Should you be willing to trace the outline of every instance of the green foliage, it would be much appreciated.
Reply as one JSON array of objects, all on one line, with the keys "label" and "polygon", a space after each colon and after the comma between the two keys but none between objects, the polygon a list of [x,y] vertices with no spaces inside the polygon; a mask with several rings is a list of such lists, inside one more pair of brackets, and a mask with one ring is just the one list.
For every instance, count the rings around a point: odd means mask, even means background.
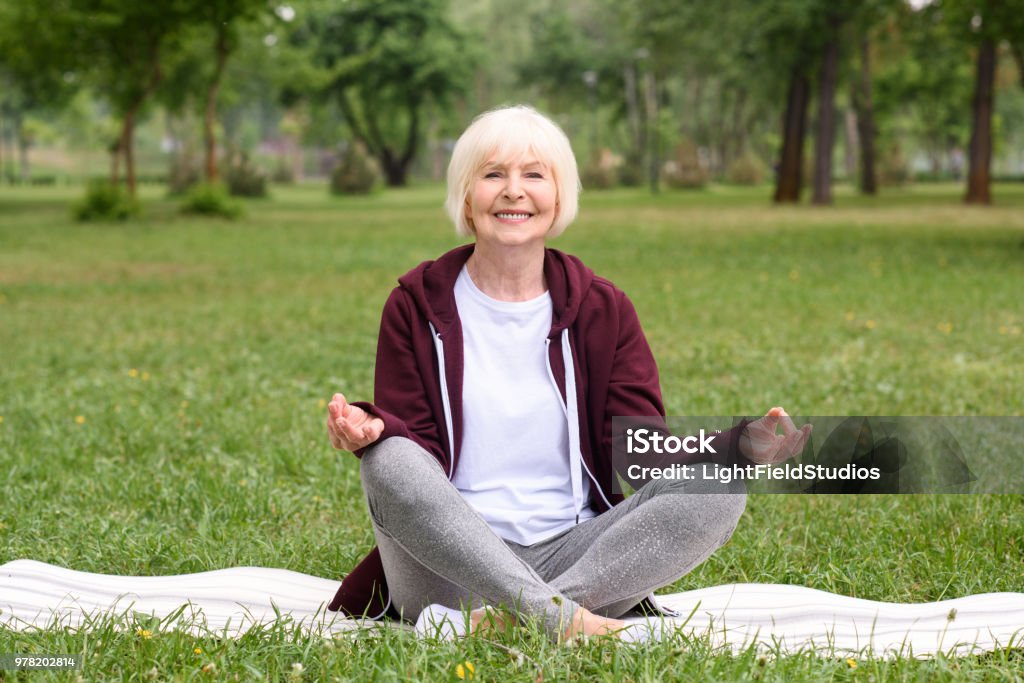
[{"label": "green foliage", "polygon": [[293,43],[312,45],[314,63],[320,68],[320,80],[326,82],[323,93],[335,99],[354,138],[360,140],[379,161],[389,184],[402,186],[409,165],[417,153],[422,109],[428,102],[447,107],[455,95],[463,91],[471,75],[471,62],[466,58],[465,39],[449,20],[445,2],[441,0],[414,0],[400,3],[377,1],[344,3],[326,12],[310,14],[292,36]]},{"label": "green foliage", "polygon": [[380,175],[375,161],[368,155],[364,146],[357,141],[353,141],[341,156],[339,164],[332,170],[330,188],[331,193],[338,195],[355,194],[366,194],[370,192],[379,179]]},{"label": "green foliage", "polygon": [[202,182],[193,187],[186,195],[181,208],[182,212],[189,214],[219,217],[233,220],[242,216],[243,208],[237,201],[233,200],[223,184]]},{"label": "green foliage", "polygon": [[98,179],[89,183],[85,197],[73,206],[73,214],[78,221],[126,220],[138,215],[141,209],[137,201],[128,194],[121,186],[111,184],[108,180]]},{"label": "green foliage", "polygon": [[730,165],[727,171],[727,178],[730,183],[738,185],[756,185],[761,183],[765,179],[767,172],[766,164],[752,152],[748,151],[740,157],[733,161]]},{"label": "green foliage", "polygon": [[231,196],[254,197],[267,197],[267,174],[260,168],[244,153],[229,162],[224,170],[224,180]]}]

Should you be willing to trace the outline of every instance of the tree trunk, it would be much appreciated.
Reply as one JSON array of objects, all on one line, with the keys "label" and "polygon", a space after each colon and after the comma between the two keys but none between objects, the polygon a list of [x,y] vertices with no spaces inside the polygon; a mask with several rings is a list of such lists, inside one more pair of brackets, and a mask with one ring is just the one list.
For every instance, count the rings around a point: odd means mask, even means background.
[{"label": "tree trunk", "polygon": [[855,109],[849,108],[844,111],[844,168],[845,176],[848,180],[853,181],[857,175],[857,149],[859,148],[858,123],[857,115]]},{"label": "tree trunk", "polygon": [[120,170],[119,165],[122,154],[121,141],[123,137],[123,131],[122,134],[115,143],[108,147],[111,157],[110,184],[115,187],[119,185],[120,179]]},{"label": "tree trunk", "polygon": [[870,40],[865,36],[861,42],[861,72],[859,81],[855,90],[854,103],[857,114],[858,135],[860,147],[860,190],[862,194],[871,195],[877,194],[877,186],[875,144],[876,130],[873,114],[873,102],[870,63]]},{"label": "tree trunk", "polygon": [[809,85],[807,77],[797,67],[791,74],[787,95],[787,105],[783,120],[783,132],[782,147],[778,164],[775,193],[773,198],[776,203],[794,203],[799,202],[802,189],[802,173],[803,149],[806,125],[806,116],[809,99]]},{"label": "tree trunk", "polygon": [[631,61],[624,68],[624,79],[625,99],[627,107],[627,115],[634,151],[640,156],[644,147],[638,106],[636,79],[636,65]]},{"label": "tree trunk", "polygon": [[126,186],[129,194],[134,197],[136,193],[136,182],[134,162],[134,149],[133,144],[135,117],[139,107],[137,104],[125,114],[123,125],[121,139],[119,147],[123,154],[125,163],[125,170]]},{"label": "tree trunk", "polygon": [[25,136],[23,125],[19,126],[18,135],[19,158],[21,181],[24,184],[30,184],[31,180],[31,172],[29,158],[29,149],[31,145],[30,140]]},{"label": "tree trunk", "polygon": [[382,170],[384,171],[386,182],[389,187],[404,187],[407,183],[407,178],[408,162],[403,162],[402,158],[396,158],[388,149],[384,149],[380,157]]},{"label": "tree trunk", "polygon": [[993,91],[997,57],[995,41],[986,38],[980,45],[977,60],[976,82],[973,104],[972,130],[968,155],[969,169],[965,203],[991,204],[990,189],[990,169],[992,149],[992,133]]},{"label": "tree trunk", "polygon": [[660,163],[658,151],[659,138],[658,123],[658,107],[655,78],[653,73],[649,68],[644,75],[644,89],[647,124],[647,136],[649,144],[648,157],[649,164],[648,171],[648,176],[651,193],[656,195],[659,190],[660,175],[659,170]]},{"label": "tree trunk", "polygon": [[832,166],[836,124],[835,97],[839,52],[839,20],[830,19],[830,39],[825,45],[819,80],[819,105],[815,138],[813,190],[812,195],[812,203],[818,205],[828,205],[832,203]]},{"label": "tree trunk", "polygon": [[207,93],[204,124],[205,157],[205,172],[207,181],[214,184],[219,178],[216,153],[215,123],[216,117],[216,103],[225,66],[229,54],[227,28],[222,22],[217,28],[217,34],[215,46],[216,62],[213,78]]}]

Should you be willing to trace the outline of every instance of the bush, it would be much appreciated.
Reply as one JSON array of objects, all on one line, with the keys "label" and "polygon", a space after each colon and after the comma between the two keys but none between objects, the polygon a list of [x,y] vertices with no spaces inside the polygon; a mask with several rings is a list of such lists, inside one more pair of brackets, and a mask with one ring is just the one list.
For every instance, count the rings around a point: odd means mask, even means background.
[{"label": "bush", "polygon": [[181,196],[201,181],[202,173],[198,162],[190,154],[179,154],[172,157],[169,169],[168,180],[169,193],[173,196]]},{"label": "bush", "polygon": [[876,168],[879,183],[883,186],[902,186],[910,180],[910,174],[907,163],[903,156],[899,146],[894,145],[880,154]]},{"label": "bush", "polygon": [[111,184],[108,180],[93,180],[88,185],[85,197],[73,206],[73,212],[76,219],[80,221],[105,220],[125,220],[137,215],[140,211],[140,207],[137,201],[118,185]]},{"label": "bush", "polygon": [[287,158],[279,158],[272,174],[271,179],[274,183],[285,184],[293,184],[295,181],[295,174],[292,166]]},{"label": "bush", "polygon": [[643,185],[647,181],[647,176],[642,155],[632,152],[626,154],[624,162],[618,169],[618,182],[625,187],[638,187]]},{"label": "bush", "polygon": [[208,216],[214,216],[232,219],[242,216],[242,207],[235,201],[231,199],[225,187],[219,183],[204,183],[197,185],[190,190],[186,196],[181,210],[185,213]]},{"label": "bush", "polygon": [[727,177],[730,182],[737,185],[756,185],[762,182],[766,174],[767,170],[763,161],[751,152],[747,152],[732,162],[727,171]]},{"label": "bush", "polygon": [[708,183],[708,174],[700,161],[696,145],[688,141],[683,141],[677,145],[675,152],[675,159],[665,164],[664,171],[664,178],[669,187],[677,189],[697,189],[702,188]]},{"label": "bush", "polygon": [[238,159],[228,164],[224,174],[228,191],[232,196],[255,197],[267,197],[267,175],[243,153]]},{"label": "bush", "polygon": [[332,171],[330,188],[332,193],[337,195],[352,194],[366,194],[370,192],[380,176],[375,160],[370,157],[361,143],[353,141],[343,153],[339,165]]},{"label": "bush", "polygon": [[584,188],[595,189],[609,189],[615,186],[617,181],[616,164],[616,159],[610,150],[604,148],[582,169],[581,180]]}]

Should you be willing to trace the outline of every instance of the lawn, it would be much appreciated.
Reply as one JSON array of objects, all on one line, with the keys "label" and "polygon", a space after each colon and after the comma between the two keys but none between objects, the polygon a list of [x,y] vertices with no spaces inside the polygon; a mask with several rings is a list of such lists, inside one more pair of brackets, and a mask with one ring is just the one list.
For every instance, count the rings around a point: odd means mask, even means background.
[{"label": "lawn", "polygon": [[[144,188],[145,216],[127,224],[74,224],[68,206],[80,188],[0,189],[0,501],[0,563],[24,557],[93,572],[149,575],[259,564],[339,579],[373,544],[354,457],[331,450],[324,431],[325,399],[339,389],[352,398],[370,398],[379,309],[399,274],[459,243],[442,212],[443,188],[433,185],[339,200],[313,185],[274,188],[272,199],[247,202],[247,217],[235,223],[185,217],[155,188]],[[659,364],[668,413],[684,415],[758,414],[775,404],[805,415],[1024,415],[1024,185],[998,185],[993,208],[965,208],[952,184],[895,189],[874,200],[840,189],[835,208],[772,208],[765,188],[648,195],[641,190],[583,193],[580,220],[552,245],[577,255],[633,298]],[[600,642],[558,649],[529,631],[492,642],[482,638],[437,647],[396,631],[332,639],[311,638],[284,626],[235,641],[159,632],[148,638],[107,625],[92,633],[0,634],[0,652],[85,653],[84,679],[305,679],[457,680],[457,665],[469,660],[480,680],[598,680],[840,680],[1020,679],[1024,661],[1022,650],[962,659],[855,661],[813,655],[778,658],[712,653],[700,642],[659,644],[637,649]],[[869,599],[920,602],[994,591],[1024,591],[1024,505],[1020,496],[928,496],[874,497],[753,496],[730,544],[669,591],[738,582],[791,583]]]}]

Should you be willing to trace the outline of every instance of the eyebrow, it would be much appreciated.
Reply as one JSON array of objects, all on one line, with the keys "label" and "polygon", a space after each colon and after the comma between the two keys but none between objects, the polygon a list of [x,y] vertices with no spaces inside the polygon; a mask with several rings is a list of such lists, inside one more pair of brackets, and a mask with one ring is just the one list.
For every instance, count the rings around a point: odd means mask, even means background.
[{"label": "eyebrow", "polygon": [[[508,164],[503,162],[489,162],[483,165],[483,169],[503,169],[507,168]],[[531,169],[537,167],[545,170],[548,166],[539,160],[535,160],[528,163],[523,166],[524,169]]]}]

